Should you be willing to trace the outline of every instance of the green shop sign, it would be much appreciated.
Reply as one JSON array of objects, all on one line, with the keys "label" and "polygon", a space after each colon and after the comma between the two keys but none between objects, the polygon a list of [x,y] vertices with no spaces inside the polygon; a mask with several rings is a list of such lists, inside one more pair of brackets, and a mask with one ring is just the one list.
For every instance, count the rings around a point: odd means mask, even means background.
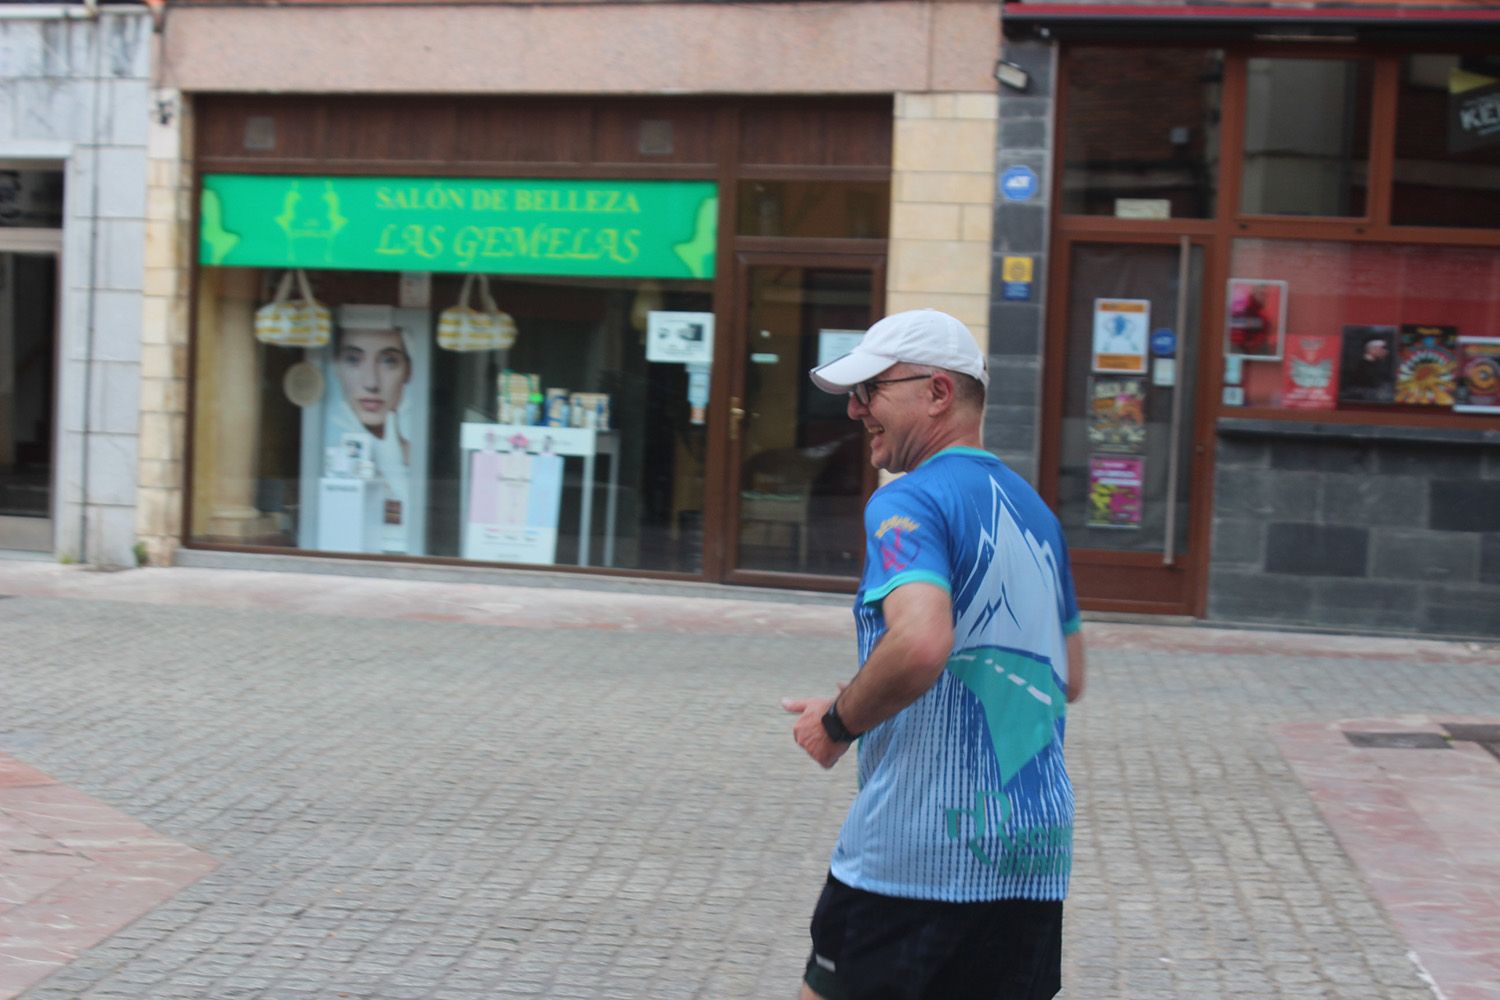
[{"label": "green shop sign", "polygon": [[648,181],[338,177],[206,174],[203,179],[199,261],[204,265],[704,279],[714,276],[717,186],[707,181]]}]

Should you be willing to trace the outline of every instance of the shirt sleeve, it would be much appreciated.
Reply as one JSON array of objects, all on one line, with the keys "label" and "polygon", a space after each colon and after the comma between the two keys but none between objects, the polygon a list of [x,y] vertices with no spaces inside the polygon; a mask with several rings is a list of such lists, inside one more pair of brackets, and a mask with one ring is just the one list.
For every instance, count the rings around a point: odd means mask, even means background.
[{"label": "shirt sleeve", "polygon": [[952,594],[952,564],[947,526],[936,504],[923,493],[906,487],[902,479],[876,490],[865,507],[865,527],[867,547],[862,598],[864,604],[878,603],[900,586],[914,582],[931,583]]}]

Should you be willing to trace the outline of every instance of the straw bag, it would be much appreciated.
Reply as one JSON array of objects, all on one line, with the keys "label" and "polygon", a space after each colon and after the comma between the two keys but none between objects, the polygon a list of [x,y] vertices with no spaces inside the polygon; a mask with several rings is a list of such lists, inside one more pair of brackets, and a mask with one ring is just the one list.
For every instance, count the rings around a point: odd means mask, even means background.
[{"label": "straw bag", "polygon": [[[507,349],[513,345],[517,334],[516,324],[508,314],[501,312],[490,293],[486,276],[469,274],[465,278],[457,305],[442,311],[439,318],[437,340],[442,348],[455,351],[484,351],[498,349]],[[476,309],[469,306],[470,295],[477,278],[479,288],[478,295],[481,308]]]},{"label": "straw bag", "polygon": [[[256,311],[254,319],[254,334],[258,341],[279,346],[314,348],[323,347],[329,343],[331,332],[331,312],[315,300],[305,273],[301,270],[287,271],[279,283],[273,300]],[[300,299],[292,300],[291,295],[294,276],[300,293]]]}]

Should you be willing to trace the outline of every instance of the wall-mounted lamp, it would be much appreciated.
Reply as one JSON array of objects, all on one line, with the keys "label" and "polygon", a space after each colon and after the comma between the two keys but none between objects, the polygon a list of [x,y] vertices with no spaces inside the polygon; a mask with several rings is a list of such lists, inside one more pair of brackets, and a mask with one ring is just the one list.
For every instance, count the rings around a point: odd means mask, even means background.
[{"label": "wall-mounted lamp", "polygon": [[1029,88],[1030,76],[1028,72],[1020,66],[1005,60],[998,60],[994,70],[994,76],[999,83],[1012,90],[1023,92]]}]

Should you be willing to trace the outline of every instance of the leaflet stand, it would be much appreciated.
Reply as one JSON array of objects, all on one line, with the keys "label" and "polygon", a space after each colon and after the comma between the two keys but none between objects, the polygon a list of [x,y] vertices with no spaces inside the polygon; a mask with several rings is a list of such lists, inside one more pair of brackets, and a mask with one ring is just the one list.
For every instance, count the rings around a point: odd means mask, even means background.
[{"label": "leaflet stand", "polygon": [[595,461],[598,454],[609,457],[602,565],[613,566],[618,499],[618,468],[619,432],[592,429],[464,422],[461,426],[461,517],[464,558],[535,563],[552,563],[546,551],[554,551],[557,522],[556,504],[552,508],[550,524],[533,523],[505,528],[486,521],[470,521],[472,453],[488,449],[504,452],[520,451],[535,455],[547,454],[582,459],[578,566],[589,566],[591,555]]}]

